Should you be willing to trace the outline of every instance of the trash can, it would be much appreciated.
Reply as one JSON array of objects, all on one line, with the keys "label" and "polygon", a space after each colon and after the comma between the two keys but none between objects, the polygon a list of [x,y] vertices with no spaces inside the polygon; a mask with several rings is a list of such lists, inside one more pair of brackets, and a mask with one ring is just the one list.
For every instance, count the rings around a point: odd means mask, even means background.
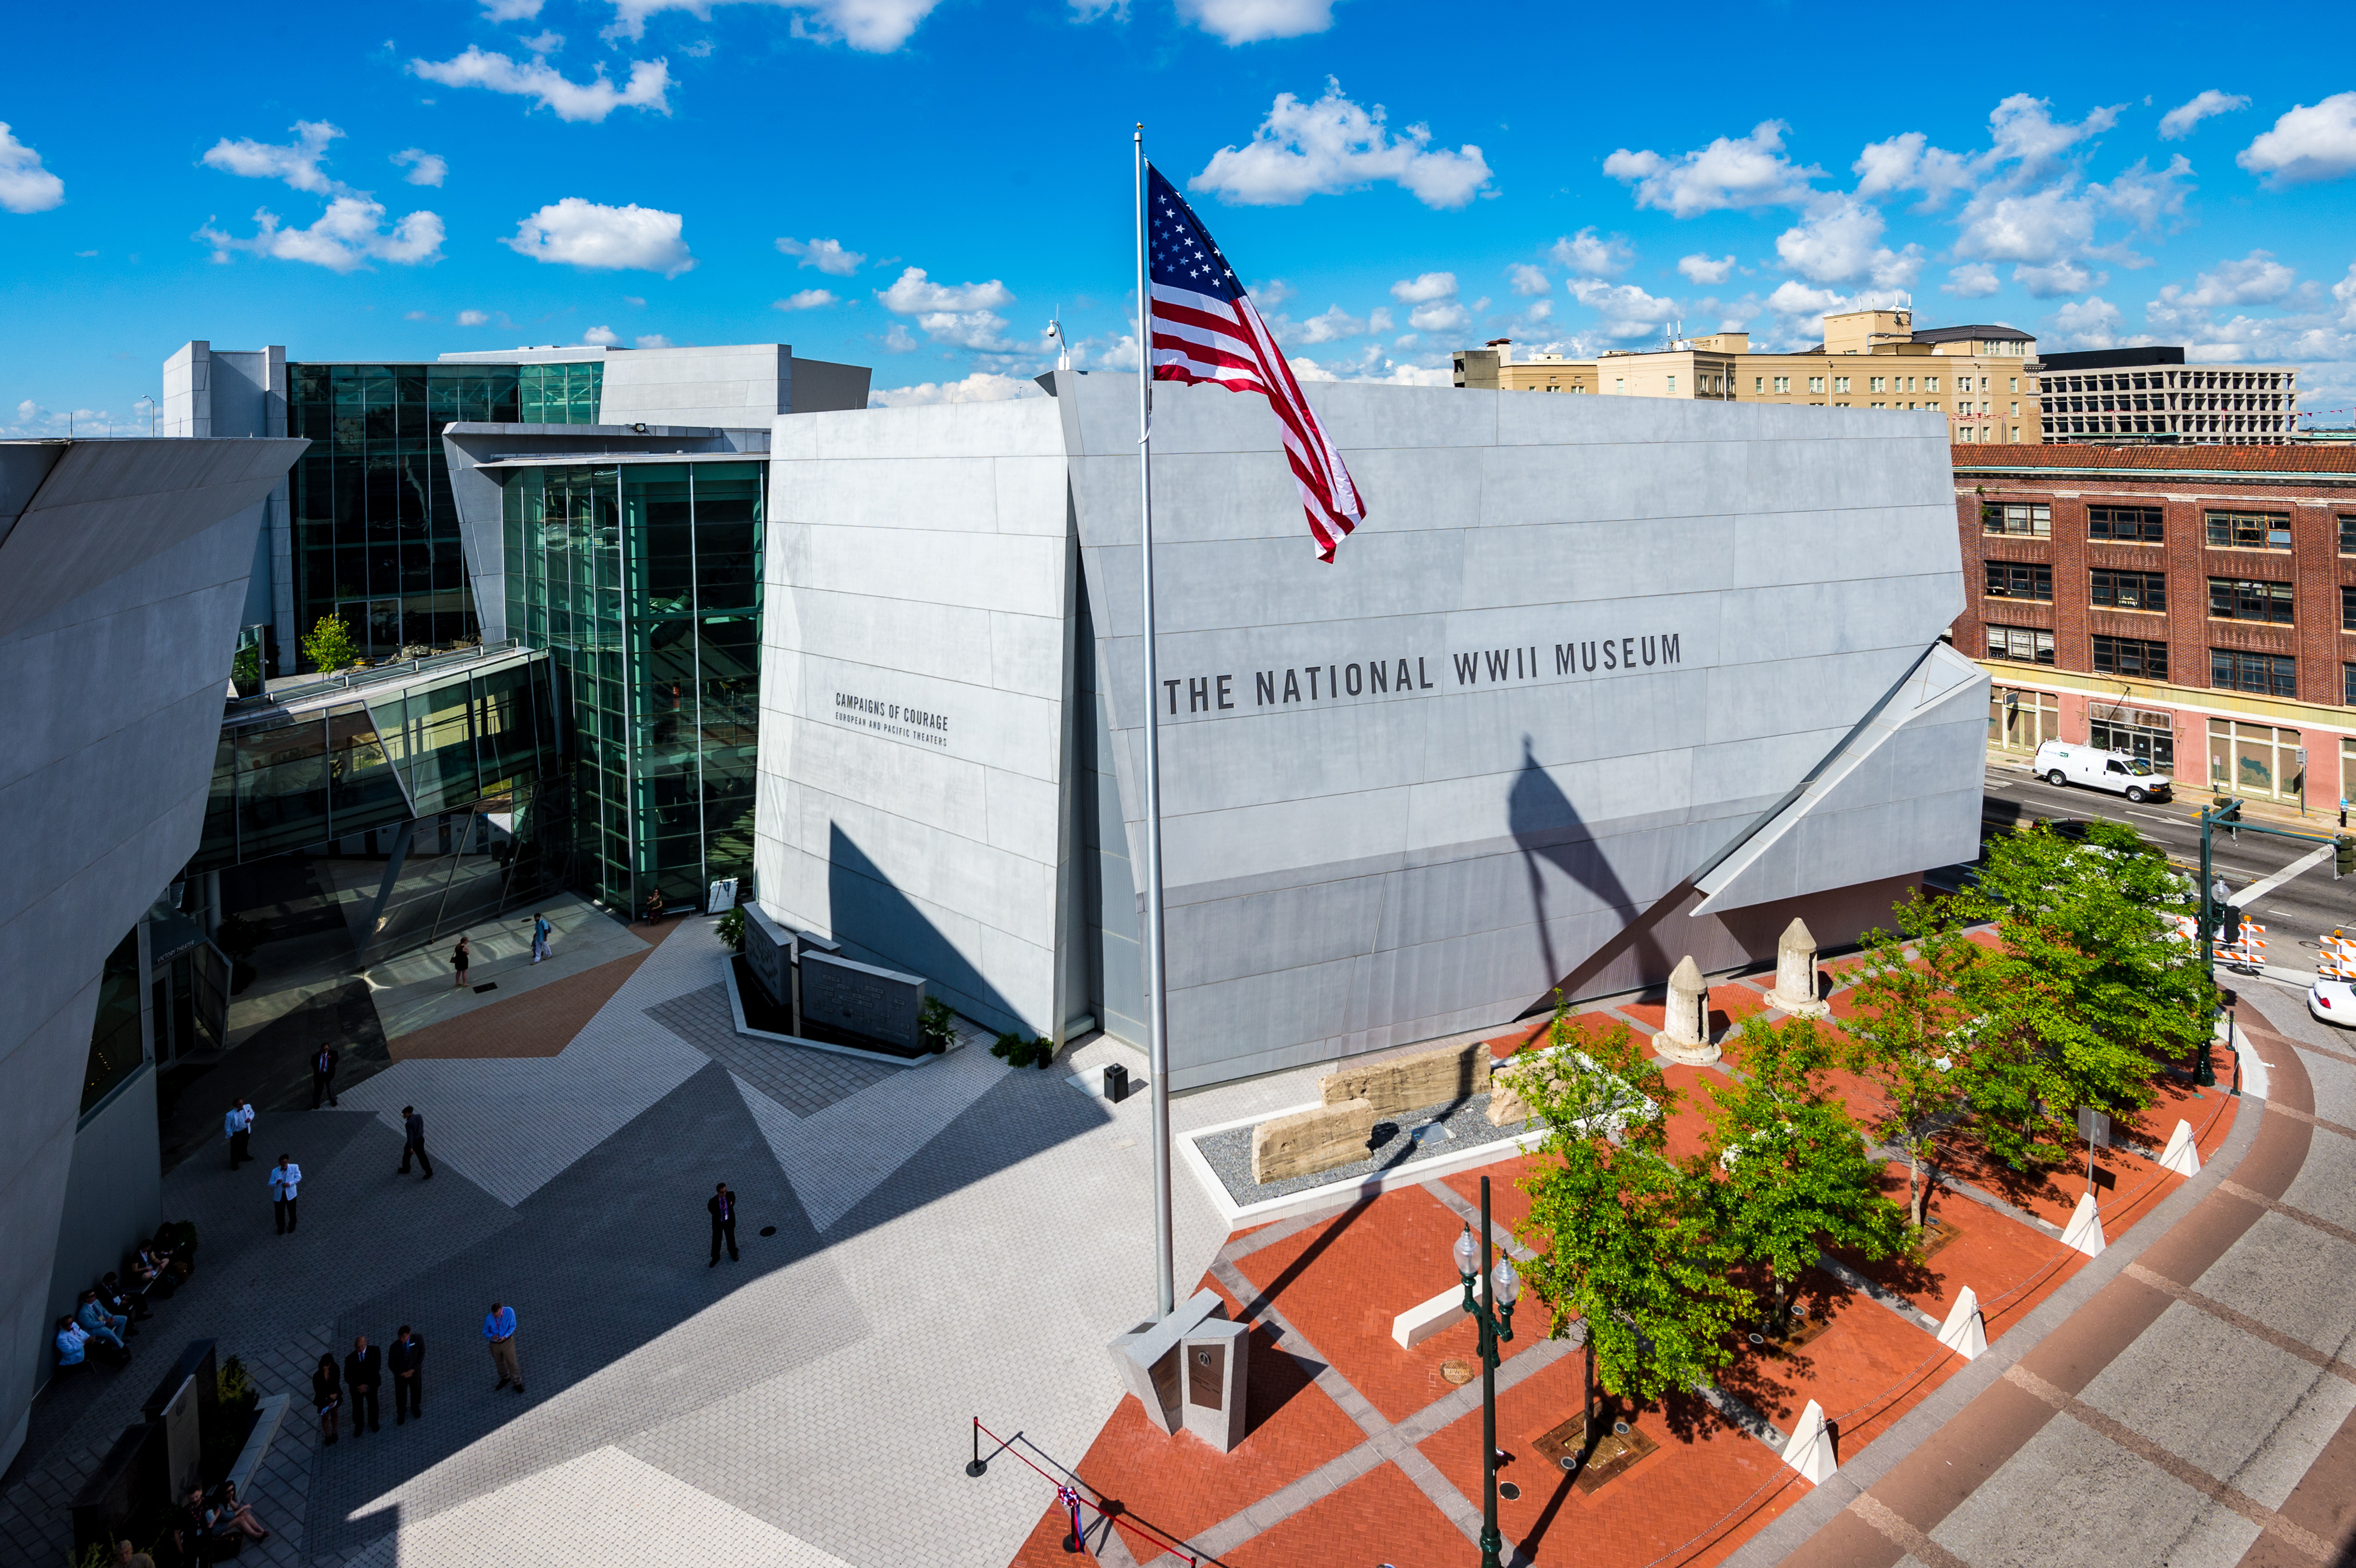
[{"label": "trash can", "polygon": [[1121,1062],[1113,1062],[1104,1067],[1102,1074],[1103,1093],[1108,1100],[1117,1104],[1125,1100],[1130,1093],[1127,1067]]}]

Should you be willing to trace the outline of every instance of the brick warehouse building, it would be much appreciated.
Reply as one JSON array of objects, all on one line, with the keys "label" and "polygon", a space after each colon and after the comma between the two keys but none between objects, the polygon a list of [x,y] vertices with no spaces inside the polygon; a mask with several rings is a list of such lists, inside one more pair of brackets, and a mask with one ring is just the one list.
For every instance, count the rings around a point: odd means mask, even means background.
[{"label": "brick warehouse building", "polygon": [[2026,763],[2044,740],[2058,739],[2130,752],[2174,772],[2180,786],[2329,813],[2356,790],[2356,448],[1955,445],[1953,459],[1968,603],[1952,629],[1956,647],[1980,660],[1992,677],[1989,758]]}]

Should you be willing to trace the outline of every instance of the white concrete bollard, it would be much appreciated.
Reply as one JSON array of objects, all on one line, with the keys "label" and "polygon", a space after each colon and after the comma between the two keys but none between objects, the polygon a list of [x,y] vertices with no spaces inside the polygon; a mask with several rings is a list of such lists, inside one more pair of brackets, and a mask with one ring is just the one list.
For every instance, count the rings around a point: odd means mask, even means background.
[{"label": "white concrete bollard", "polygon": [[2201,1167],[2192,1131],[2188,1121],[2180,1119],[2158,1161],[2162,1168],[2187,1177],[2197,1175]]},{"label": "white concrete bollard", "polygon": [[1683,957],[1668,980],[1665,1028],[1654,1043],[1662,1055],[1676,1062],[1699,1066],[1719,1060],[1721,1051],[1708,1040],[1708,990],[1697,964],[1690,955]]},{"label": "white concrete bollard", "polygon": [[1794,917],[1779,940],[1775,985],[1766,997],[1771,1005],[1789,1015],[1819,1019],[1829,1015],[1829,1005],[1817,998],[1817,944],[1802,919]]},{"label": "white concrete bollard", "polygon": [[2091,1257],[2101,1255],[2106,1246],[2094,1194],[2090,1190],[2082,1196],[2062,1236],[2062,1243]]},{"label": "white concrete bollard", "polygon": [[1972,1287],[1964,1286],[1937,1334],[1938,1341],[1967,1360],[1976,1359],[1987,1349],[1984,1317]]},{"label": "white concrete bollard", "polygon": [[1818,1402],[1811,1398],[1783,1453],[1783,1462],[1814,1484],[1821,1485],[1837,1472],[1837,1465],[1832,1438]]},{"label": "white concrete bollard", "polygon": [[1409,1349],[1446,1328],[1463,1316],[1463,1290],[1461,1284],[1395,1317],[1391,1333],[1394,1339],[1401,1348]]}]

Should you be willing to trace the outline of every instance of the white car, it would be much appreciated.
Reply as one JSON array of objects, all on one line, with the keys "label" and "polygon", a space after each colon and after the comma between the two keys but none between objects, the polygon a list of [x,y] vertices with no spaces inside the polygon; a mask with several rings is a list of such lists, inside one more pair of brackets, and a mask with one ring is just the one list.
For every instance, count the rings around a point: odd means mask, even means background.
[{"label": "white car", "polygon": [[2356,985],[2345,980],[2319,978],[2312,985],[2308,995],[2308,1005],[2310,1015],[2322,1022],[2356,1029]]},{"label": "white car", "polygon": [[2132,755],[2057,741],[2047,741],[2038,750],[2032,769],[2048,783],[2058,787],[2074,784],[2118,794],[2132,802],[2166,801],[2172,797],[2173,778]]}]

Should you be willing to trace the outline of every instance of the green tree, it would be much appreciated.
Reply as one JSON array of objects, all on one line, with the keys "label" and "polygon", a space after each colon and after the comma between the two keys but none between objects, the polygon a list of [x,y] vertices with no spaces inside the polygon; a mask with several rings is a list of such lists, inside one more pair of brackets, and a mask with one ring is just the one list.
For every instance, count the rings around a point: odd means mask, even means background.
[{"label": "green tree", "polygon": [[1591,1435],[1594,1384],[1642,1403],[1707,1383],[1731,1355],[1730,1334],[1751,1304],[1747,1292],[1725,1277],[1733,1253],[1715,1233],[1705,1186],[1666,1157],[1666,1124],[1679,1099],[1624,1024],[1599,1031],[1575,1029],[1558,997],[1547,1050],[1525,1053],[1498,1075],[1548,1131],[1537,1168],[1521,1183],[1533,1201],[1521,1238],[1537,1254],[1525,1271],[1529,1288],[1550,1312],[1549,1337],[1561,1337],[1574,1317],[1587,1329],[1582,1409]]},{"label": "green tree", "polygon": [[1854,1012],[1845,1022],[1841,1063],[1873,1084],[1883,1100],[1870,1125],[1882,1139],[1902,1152],[1910,1164],[1909,1221],[1918,1230],[1924,1224],[1936,1154],[1944,1140],[1975,1119],[1975,1090],[1985,1086],[1993,1105],[2014,1105],[2019,1093],[2002,1081],[2000,1053],[1984,1063],[1972,1006],[1965,995],[1989,955],[1965,935],[1962,917],[1948,902],[1911,897],[1894,910],[1901,931],[1870,930],[1861,939],[1864,960],[1856,982]]},{"label": "green tree", "polygon": [[345,622],[336,616],[321,616],[302,640],[302,652],[317,671],[324,674],[365,662]]},{"label": "green tree", "polygon": [[2062,1158],[2073,1135],[2076,1107],[2130,1113],[2150,1104],[2158,1065],[2188,1059],[2210,1038],[2217,997],[2210,966],[2177,937],[2170,915],[2195,913],[2197,893],[2131,827],[2096,820],[2080,843],[2040,827],[1992,842],[1976,889],[1955,901],[1962,919],[1996,922],[2003,944],[1975,970],[1969,993],[1989,1046],[2009,1057],[2003,1099],[1991,1093],[1984,1104],[1988,1150],[2016,1167]]},{"label": "green tree", "polygon": [[1778,1336],[1788,1330],[1792,1287],[1826,1246],[1845,1246],[1875,1260],[1904,1249],[1906,1216],[1879,1191],[1880,1162],[1872,1158],[1847,1106],[1826,1088],[1823,1073],[1833,1059],[1834,1043],[1807,1019],[1792,1019],[1779,1024],[1754,1018],[1729,1045],[1743,1077],[1730,1088],[1712,1090],[1712,1148],[1692,1163],[1713,1197],[1718,1234],[1741,1256],[1766,1268],[1771,1285],[1770,1315]]}]

